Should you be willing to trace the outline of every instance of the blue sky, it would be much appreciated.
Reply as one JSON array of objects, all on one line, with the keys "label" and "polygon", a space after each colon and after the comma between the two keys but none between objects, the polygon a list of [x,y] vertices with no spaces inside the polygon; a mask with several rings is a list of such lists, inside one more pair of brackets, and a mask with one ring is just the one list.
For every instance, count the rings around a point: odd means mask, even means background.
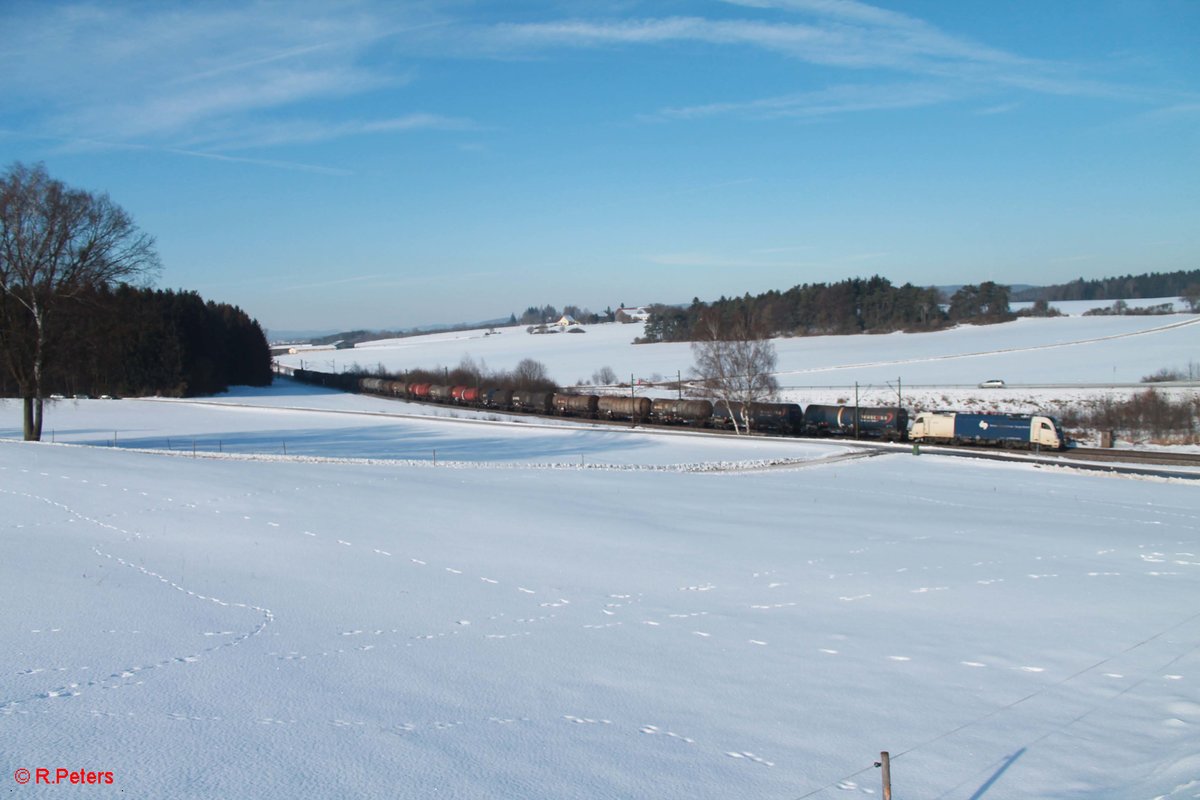
[{"label": "blue sky", "polygon": [[111,194],[156,240],[165,265],[157,284],[238,304],[271,329],[376,328],[488,319],[542,304],[590,306],[687,301],[881,273],[897,283],[1036,282],[1200,267],[1200,6],[1195,0],[1042,0],[868,3],[851,0],[733,0],[729,2],[501,2],[59,3],[6,1],[0,8],[0,164],[40,162],[68,184]]}]

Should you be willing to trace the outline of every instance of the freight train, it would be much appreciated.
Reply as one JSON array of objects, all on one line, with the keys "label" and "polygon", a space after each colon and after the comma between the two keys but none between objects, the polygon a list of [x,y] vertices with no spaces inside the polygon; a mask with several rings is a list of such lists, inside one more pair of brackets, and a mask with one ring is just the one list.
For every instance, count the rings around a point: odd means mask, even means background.
[{"label": "freight train", "polygon": [[672,399],[454,386],[297,369],[290,373],[295,380],[347,391],[421,402],[429,402],[491,410],[577,418],[625,421],[633,423],[702,428],[731,429],[749,424],[751,431],[788,436],[842,437],[949,444],[967,444],[1064,450],[1068,442],[1058,421],[1052,417],[1011,414],[966,414],[954,412],[922,412],[909,427],[909,412],[901,407],[863,407],[813,404],[804,408],[794,403],[717,403],[696,399]]}]

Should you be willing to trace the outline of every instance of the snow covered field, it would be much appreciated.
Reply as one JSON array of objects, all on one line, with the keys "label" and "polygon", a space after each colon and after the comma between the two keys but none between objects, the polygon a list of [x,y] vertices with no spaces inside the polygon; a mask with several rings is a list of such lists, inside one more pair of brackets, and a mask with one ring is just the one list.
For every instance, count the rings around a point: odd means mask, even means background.
[{"label": "snow covered field", "polygon": [[[1100,476],[1061,469],[903,454],[869,456],[844,443],[752,441],[572,425],[497,422],[477,414],[353,397],[283,382],[270,390],[241,390],[211,401],[60,401],[47,407],[47,444],[18,443],[18,403],[0,402],[0,738],[12,796],[483,798],[834,798],[880,796],[876,757],[890,750],[896,798],[1192,798],[1200,796],[1200,503],[1196,483]],[[1089,335],[1121,335],[1099,344],[1044,348],[1047,335],[992,341],[995,348],[1023,340],[1065,371],[1085,349],[1108,361],[1140,346],[1143,371],[1195,351],[1195,326],[1125,337],[1113,318],[1087,318]],[[111,771],[113,784],[83,787],[18,784],[18,769]],[[907,352],[969,351],[987,342],[946,339]],[[546,337],[507,333],[490,339],[600,341],[606,334]],[[863,343],[846,341],[837,363],[854,363]],[[1135,318],[1148,329],[1194,317]],[[624,347],[594,353],[616,369]]]},{"label": "snow covered field", "polygon": [[[1187,368],[1189,361],[1199,361],[1200,317],[1191,313],[1159,316],[1025,318],[1001,325],[961,327],[935,333],[808,337],[776,340],[779,382],[783,388],[833,387],[841,391],[859,384],[883,387],[900,379],[904,385],[974,387],[981,381],[998,377],[1012,384],[1131,384],[1162,368]],[[622,380],[674,380],[679,371],[686,376],[694,361],[687,343],[632,345],[633,338],[642,335],[642,325],[613,323],[586,327],[584,334],[528,335],[523,328],[505,328],[492,336],[482,329],[364,343],[351,350],[314,352],[280,356],[280,364],[337,372],[355,364],[369,370],[381,365],[398,373],[413,368],[455,367],[466,356],[493,369],[510,369],[525,357],[544,362],[552,379],[564,386],[587,380],[600,368],[609,365]]]}]

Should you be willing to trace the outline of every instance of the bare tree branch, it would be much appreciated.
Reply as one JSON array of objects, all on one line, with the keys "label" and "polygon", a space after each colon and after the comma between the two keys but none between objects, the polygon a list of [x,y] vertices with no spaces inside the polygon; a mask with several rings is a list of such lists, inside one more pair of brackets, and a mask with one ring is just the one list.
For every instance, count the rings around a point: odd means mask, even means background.
[{"label": "bare tree branch", "polygon": [[47,327],[59,303],[73,299],[86,288],[132,282],[155,275],[160,265],[153,238],[138,229],[129,215],[106,195],[73,189],[50,177],[43,165],[27,166],[16,162],[0,175],[0,348],[25,402],[25,439],[41,438],[42,378],[48,360],[54,355]]}]

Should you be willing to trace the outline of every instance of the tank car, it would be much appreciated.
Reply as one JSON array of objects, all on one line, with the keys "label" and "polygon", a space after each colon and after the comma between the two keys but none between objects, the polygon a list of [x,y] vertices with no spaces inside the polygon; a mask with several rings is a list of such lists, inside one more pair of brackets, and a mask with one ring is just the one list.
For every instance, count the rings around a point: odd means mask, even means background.
[{"label": "tank car", "polygon": [[804,425],[806,434],[818,436],[834,435],[884,439],[894,441],[906,440],[908,433],[908,411],[899,407],[858,407],[842,405],[809,405],[804,410]]},{"label": "tank car", "polygon": [[462,405],[474,405],[478,403],[480,392],[478,388],[459,385],[451,388],[451,396],[454,401]]},{"label": "tank car", "polygon": [[707,400],[692,400],[652,398],[651,418],[654,422],[665,424],[679,424],[697,426],[702,426],[709,423],[713,415],[713,404]]},{"label": "tank car", "polygon": [[542,414],[551,414],[554,393],[536,392],[524,390],[513,391],[512,398],[512,408],[519,411]]},{"label": "tank car", "polygon": [[591,418],[595,418],[598,408],[599,397],[595,395],[578,395],[563,393],[556,393],[553,400],[554,412],[562,416],[573,416]]},{"label": "tank car", "polygon": [[453,386],[445,385],[432,384],[429,388],[428,398],[437,402],[442,403],[450,402],[453,399],[452,394]]},{"label": "tank car", "polygon": [[734,428],[733,414],[737,414],[737,423],[740,428],[748,421],[750,430],[797,435],[802,432],[804,421],[804,410],[796,403],[756,403],[744,404],[739,402],[729,403],[719,402],[714,404],[713,423],[721,427]]},{"label": "tank car", "polygon": [[650,417],[652,406],[651,400],[645,397],[601,396],[598,400],[598,413],[603,417],[609,419],[619,419],[642,422]]},{"label": "tank car", "polygon": [[481,404],[488,408],[504,410],[508,410],[512,407],[514,391],[510,389],[489,388],[482,391],[480,397]]}]

